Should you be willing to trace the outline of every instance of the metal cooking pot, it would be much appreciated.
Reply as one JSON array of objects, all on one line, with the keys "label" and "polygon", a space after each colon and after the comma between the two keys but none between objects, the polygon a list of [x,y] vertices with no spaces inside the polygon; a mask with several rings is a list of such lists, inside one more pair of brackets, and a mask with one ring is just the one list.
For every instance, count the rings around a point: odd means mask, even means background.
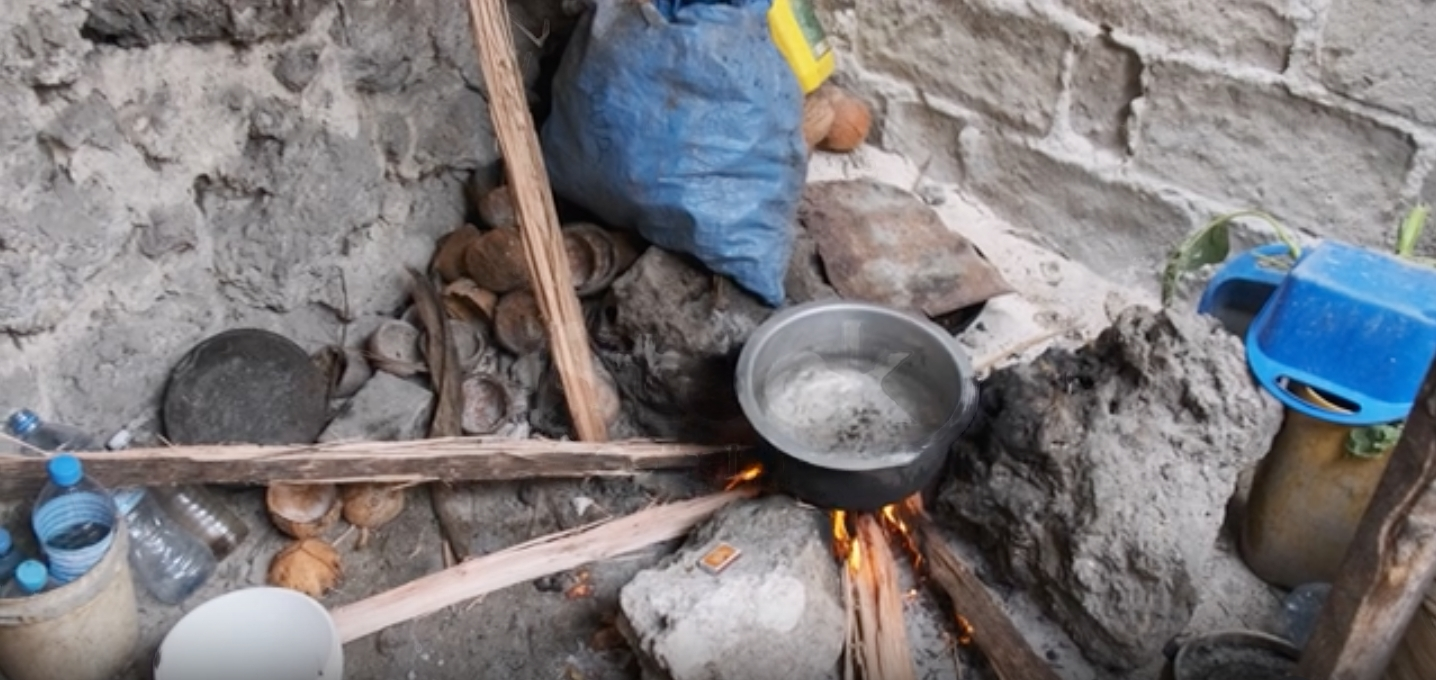
[{"label": "metal cooking pot", "polygon": [[786,492],[821,508],[872,511],[923,490],[944,467],[952,444],[972,420],[977,402],[977,389],[969,359],[951,336],[929,320],[880,305],[847,301],[820,301],[788,308],[767,319],[751,336],[740,353],[735,387],[743,413],[766,444],[760,449],[767,473]]}]

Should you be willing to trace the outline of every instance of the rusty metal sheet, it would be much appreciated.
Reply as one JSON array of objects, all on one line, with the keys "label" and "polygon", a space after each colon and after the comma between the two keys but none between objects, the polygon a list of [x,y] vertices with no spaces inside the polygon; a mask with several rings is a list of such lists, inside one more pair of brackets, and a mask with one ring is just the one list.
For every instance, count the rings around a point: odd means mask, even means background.
[{"label": "rusty metal sheet", "polygon": [[867,180],[840,180],[808,184],[799,210],[799,220],[816,243],[828,280],[842,297],[916,311],[935,318],[1015,291],[999,272],[977,252],[972,243],[946,226],[937,213],[917,196],[898,187]]}]

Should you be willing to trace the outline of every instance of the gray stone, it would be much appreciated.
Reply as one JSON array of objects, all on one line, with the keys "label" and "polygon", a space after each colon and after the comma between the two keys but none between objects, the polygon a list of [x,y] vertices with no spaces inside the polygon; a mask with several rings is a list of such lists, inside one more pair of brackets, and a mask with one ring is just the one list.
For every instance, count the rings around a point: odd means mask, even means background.
[{"label": "gray stone", "polygon": [[1299,98],[1280,88],[1250,85],[1169,62],[1150,66],[1149,86],[1138,116],[1137,165],[1183,186],[1212,197],[1273,213],[1296,227],[1365,244],[1386,243],[1395,216],[1394,211],[1416,148],[1409,135],[1369,119]]},{"label": "gray stone", "polygon": [[142,47],[159,43],[184,41],[198,43],[221,41],[252,43],[267,39],[291,37],[302,33],[331,0],[135,0],[97,0],[90,5],[88,18],[84,25],[84,35],[93,41],[127,47]]},{"label": "gray stone", "polygon": [[964,136],[964,162],[968,175],[967,187],[1015,226],[1040,234],[1069,257],[1114,278],[1156,287],[1154,272],[1160,270],[1166,253],[1196,225],[1183,209],[1155,191],[1140,186],[1099,176],[1088,168],[1056,158],[999,134],[971,129]]},{"label": "gray stone", "polygon": [[1429,38],[1436,29],[1436,5],[1395,0],[1334,0],[1325,19],[1320,55],[1321,78],[1332,89],[1355,99],[1394,111],[1427,123],[1436,123],[1436,46]]},{"label": "gray stone", "polygon": [[308,44],[294,47],[281,52],[275,57],[272,72],[277,80],[288,90],[297,93],[305,90],[318,74],[322,52],[322,45]]},{"label": "gray stone", "polygon": [[894,102],[888,105],[883,121],[883,146],[910,159],[919,166],[925,178],[944,183],[960,183],[964,175],[960,158],[959,137],[966,125],[964,121],[917,102]]},{"label": "gray stone", "polygon": [[1295,23],[1289,14],[1287,0],[1240,0],[1233,2],[1193,2],[1189,0],[1062,0],[1066,5],[1092,21],[1141,36],[1155,38],[1173,48],[1199,51],[1216,57],[1243,62],[1277,71],[1284,69],[1296,35]]},{"label": "gray stone", "polygon": [[376,372],[332,420],[320,436],[319,441],[371,440],[375,441],[408,440],[423,438],[427,432],[432,411],[433,393],[418,384],[383,372]]},{"label": "gray stone", "polygon": [[936,4],[915,0],[891,0],[881,3],[859,3],[858,51],[865,64],[909,81],[928,92],[956,100],[983,113],[1028,132],[1043,133],[1050,127],[1058,104],[1063,57],[1072,45],[1064,29],[1035,17],[994,8],[984,0],[958,0]]},{"label": "gray stone", "polygon": [[[673,680],[717,680],[731,678],[792,678],[796,680],[824,680],[835,678],[845,630],[838,568],[827,543],[827,522],[821,513],[776,496],[730,506],[697,531],[679,552],[659,567],[639,573],[620,593],[620,627],[650,674]],[[703,570],[696,563],[722,541],[742,551],[736,561],[716,575]]]},{"label": "gray stone", "polygon": [[971,531],[989,551],[1003,576],[1032,594],[1093,661],[1115,670],[1130,670],[1158,660],[1165,642],[1186,627],[1208,586],[1206,578],[1226,510],[1241,471],[1265,455],[1282,419],[1282,408],[1250,379],[1240,341],[1205,317],[1131,307],[1091,344],[1076,351],[1051,350],[1034,361],[998,371],[983,386],[987,425],[958,444],[956,474],[943,488],[938,506],[942,516]]},{"label": "gray stone", "polygon": [[188,251],[197,245],[197,230],[200,217],[194,204],[180,204],[150,210],[148,223],[139,225],[139,235],[137,239],[137,250],[147,258],[156,259],[166,254]]},{"label": "gray stone", "polygon": [[83,62],[93,47],[81,37],[79,28],[84,16],[81,12],[57,11],[48,7],[33,7],[29,13],[29,21],[15,24],[11,36],[17,49],[10,56],[9,68],[17,68],[28,83],[40,87],[56,87],[72,84],[80,77]]},{"label": "gray stone", "polygon": [[93,91],[84,98],[70,104],[40,134],[41,139],[69,150],[76,150],[88,144],[104,149],[113,149],[123,141],[117,123],[115,110],[101,92]]},{"label": "gray stone", "polygon": [[1141,80],[1142,64],[1140,57],[1132,50],[1118,44],[1104,33],[1086,43],[1079,52],[1072,82],[1071,124],[1074,130],[1099,146],[1124,153],[1127,146],[1127,123],[1131,113],[1131,103],[1142,94]]}]

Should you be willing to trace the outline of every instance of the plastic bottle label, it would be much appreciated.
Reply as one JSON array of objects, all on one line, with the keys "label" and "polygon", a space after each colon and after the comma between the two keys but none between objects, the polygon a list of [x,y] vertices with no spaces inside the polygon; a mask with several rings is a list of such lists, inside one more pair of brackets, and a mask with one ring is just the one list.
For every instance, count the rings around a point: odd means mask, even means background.
[{"label": "plastic bottle label", "polygon": [[810,46],[813,60],[819,60],[831,51],[831,47],[825,31],[820,22],[809,0],[790,0],[793,15],[806,43]]}]

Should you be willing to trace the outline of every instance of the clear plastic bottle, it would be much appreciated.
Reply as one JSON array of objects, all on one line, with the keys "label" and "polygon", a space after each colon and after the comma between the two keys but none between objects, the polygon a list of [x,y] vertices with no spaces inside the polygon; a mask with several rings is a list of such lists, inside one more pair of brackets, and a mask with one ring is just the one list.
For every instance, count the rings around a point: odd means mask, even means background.
[{"label": "clear plastic bottle", "polygon": [[[217,560],[222,560],[248,537],[249,527],[219,499],[198,485],[152,490],[159,504],[169,519],[207,544]],[[111,446],[101,446],[97,439],[74,427],[43,420],[34,411],[21,409],[12,414],[6,422],[12,434],[34,447],[48,452],[59,451],[97,451]],[[123,449],[128,441],[122,439],[116,446]],[[128,489],[116,493],[128,493]]]},{"label": "clear plastic bottle", "polygon": [[57,423],[42,421],[34,411],[23,409],[10,414],[6,425],[13,435],[35,448],[48,452],[64,451],[71,452],[99,451],[103,448],[97,440],[78,428]]},{"label": "clear plastic bottle", "polygon": [[47,466],[49,480],[37,499],[32,517],[32,527],[50,567],[51,574],[58,583],[65,584],[77,579],[97,564],[105,555],[114,539],[114,529],[118,521],[115,502],[107,490],[85,476],[81,462],[70,454],[59,454],[49,459]]},{"label": "clear plastic bottle", "polygon": [[17,565],[13,579],[0,588],[0,598],[7,599],[27,597],[37,594],[55,585],[45,565],[37,560],[24,560]]},{"label": "clear plastic bottle", "polygon": [[204,542],[172,523],[150,493],[143,489],[128,489],[116,495],[116,503],[125,520],[131,544],[130,560],[134,576],[156,600],[166,604],[177,604],[186,599],[209,579],[216,567],[215,556]]},{"label": "clear plastic bottle", "polygon": [[14,544],[12,536],[8,530],[0,527],[0,584],[7,584],[13,576],[16,568],[24,560],[24,556]]}]

